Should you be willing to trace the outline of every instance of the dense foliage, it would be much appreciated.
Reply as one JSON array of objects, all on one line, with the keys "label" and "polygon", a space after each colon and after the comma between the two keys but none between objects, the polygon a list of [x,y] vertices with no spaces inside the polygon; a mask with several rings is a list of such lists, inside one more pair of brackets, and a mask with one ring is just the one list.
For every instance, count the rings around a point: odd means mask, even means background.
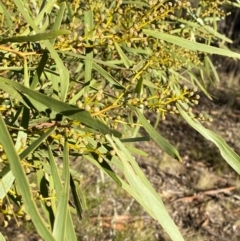
[{"label": "dense foliage", "polygon": [[[218,82],[218,76],[208,54],[217,54],[239,58],[239,54],[215,47],[222,41],[231,43],[231,40],[217,32],[217,23],[227,15],[223,7],[230,1],[201,1],[197,3],[189,1],[162,1],[158,0],[140,1],[102,1],[98,0],[74,1],[25,1],[14,0],[0,2],[1,15],[0,64],[0,142],[1,178],[0,196],[2,203],[1,212],[5,215],[4,226],[12,218],[24,218],[32,220],[39,234],[46,240],[77,240],[68,204],[70,190],[80,219],[84,197],[79,185],[79,174],[71,166],[71,157],[81,157],[88,160],[104,171],[120,186],[128,192],[158,221],[173,240],[184,240],[166,211],[162,202],[138,166],[128,148],[130,143],[152,139],[169,155],[181,161],[178,151],[153,128],[170,114],[181,116],[194,128],[217,145],[223,156],[236,171],[240,173],[239,158],[218,136],[202,126],[199,122],[212,121],[211,117],[194,112],[194,106],[198,104],[200,96],[198,89],[211,98],[206,88],[206,82]],[[156,113],[157,117],[156,123],[150,123],[144,115],[150,112]],[[144,128],[150,136],[141,136],[139,129]]]}]

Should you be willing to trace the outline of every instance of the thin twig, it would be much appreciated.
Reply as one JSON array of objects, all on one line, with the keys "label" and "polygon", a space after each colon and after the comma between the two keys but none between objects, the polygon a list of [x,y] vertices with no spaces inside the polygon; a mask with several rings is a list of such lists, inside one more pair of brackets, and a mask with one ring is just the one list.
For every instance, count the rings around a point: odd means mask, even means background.
[{"label": "thin twig", "polygon": [[206,195],[216,195],[220,193],[224,193],[232,191],[236,189],[236,186],[231,186],[231,187],[216,189],[215,189],[204,191],[199,192],[191,196],[190,196],[179,198],[173,201],[174,202],[180,201],[187,202],[191,202],[195,199],[199,199],[198,198],[203,196]]}]

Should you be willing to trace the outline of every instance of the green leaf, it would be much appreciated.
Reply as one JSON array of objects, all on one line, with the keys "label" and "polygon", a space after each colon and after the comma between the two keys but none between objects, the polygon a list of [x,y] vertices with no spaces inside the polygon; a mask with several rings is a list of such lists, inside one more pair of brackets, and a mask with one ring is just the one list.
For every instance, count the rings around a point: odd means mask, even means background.
[{"label": "green leaf", "polygon": [[146,141],[150,141],[150,137],[148,136],[144,136],[142,137],[128,138],[121,139],[121,142],[139,142]]},{"label": "green leaf", "polygon": [[64,241],[65,240],[65,236],[67,223],[66,214],[67,216],[68,202],[68,197],[67,193],[63,190],[59,193],[59,200],[57,209],[56,214],[53,231],[53,234],[56,240],[60,241]]},{"label": "green leaf", "polygon": [[91,117],[90,113],[84,110],[52,98],[43,94],[40,93],[32,90],[14,81],[10,80],[0,77],[0,81],[1,81],[12,86],[16,88],[17,90],[22,91],[28,96],[42,105],[46,107],[46,109],[51,109],[51,110],[61,114],[66,117],[70,119],[76,120],[94,129],[99,131],[104,134],[110,134],[110,133],[114,135],[121,136],[121,135],[118,131],[112,130],[107,126],[100,121]]},{"label": "green leaf", "polygon": [[153,55],[152,54],[152,50],[149,48],[143,48],[145,49],[141,48],[133,48],[129,47],[125,44],[122,45],[122,46],[125,51],[129,53],[132,53],[137,55],[142,54],[149,56]]},{"label": "green leaf", "polygon": [[178,152],[174,146],[173,146],[165,139],[150,125],[148,121],[144,116],[137,108],[133,107],[130,108],[132,108],[135,110],[138,117],[143,126],[147,132],[157,145],[164,150],[167,154],[176,159],[180,161],[182,161],[182,160]]},{"label": "green leaf", "polygon": [[179,104],[177,106],[179,112],[182,116],[187,122],[187,123],[200,133],[203,136],[207,139],[213,142],[218,148],[219,149],[222,156],[235,171],[239,174],[240,174],[240,158],[226,143],[222,138],[210,130],[201,125],[198,121],[193,119],[183,110]]},{"label": "green leaf", "polygon": [[94,62],[93,64],[93,68],[104,78],[110,83],[114,85],[116,85],[122,87],[124,90],[124,86],[122,85],[115,79],[106,71],[100,66],[96,63]]},{"label": "green leaf", "polygon": [[143,77],[140,77],[138,80],[135,90],[135,94],[136,93],[140,95],[142,93],[143,81]]},{"label": "green leaf", "polygon": [[[93,11],[91,10],[89,10],[84,12],[85,33],[85,36],[88,36],[87,41],[88,45],[89,43],[88,39],[90,39],[94,34],[94,26],[93,15]],[[92,75],[93,61],[91,60],[89,60],[93,58],[93,49],[91,48],[87,48],[86,51],[86,57],[87,59],[85,61],[85,83],[87,83],[92,79]],[[88,85],[86,89],[87,93],[89,89]]]},{"label": "green leaf", "polygon": [[61,179],[59,174],[58,171],[55,160],[54,161],[54,157],[51,150],[51,146],[49,145],[46,147],[48,148],[48,152],[49,160],[50,164],[51,172],[55,186],[56,194],[57,198],[59,194],[60,196],[60,192],[61,192],[63,188],[61,183]]},{"label": "green leaf", "polygon": [[23,36],[19,36],[2,39],[0,40],[0,44],[5,44],[9,42],[12,43],[19,42],[17,43],[32,42],[37,42],[37,41],[53,39],[59,36],[63,35],[67,35],[71,33],[71,31],[67,30],[54,30],[52,31],[47,32],[43,33],[39,33],[34,35]]},{"label": "green leaf", "polygon": [[[53,156],[50,145],[48,145],[48,149],[49,159],[53,181],[55,186],[56,192],[57,197],[60,198],[61,193],[63,189],[59,172],[57,168],[56,163]],[[74,231],[73,223],[70,212],[69,207],[67,213],[67,217],[66,234],[67,240],[76,241],[77,241],[76,235]]]},{"label": "green leaf", "polygon": [[147,4],[146,2],[138,1],[134,1],[136,0],[132,1],[125,1],[121,4],[133,4],[140,7],[145,7],[149,8],[149,4]]},{"label": "green leaf", "polygon": [[45,42],[45,44],[50,53],[52,58],[54,59],[57,66],[58,74],[59,72],[60,87],[60,91],[59,96],[61,96],[61,100],[64,102],[66,98],[69,86],[69,72],[67,68],[65,67],[63,62],[59,56],[58,54],[50,43]]},{"label": "green leaf", "polygon": [[[205,84],[199,83],[201,82],[197,79],[199,78],[195,76],[195,74],[190,71],[189,70],[188,74],[190,78],[192,81],[193,83],[194,81],[197,85],[210,100],[212,100],[212,97],[211,96],[207,91],[204,85]],[[200,69],[199,71],[201,71]]]},{"label": "green leaf", "polygon": [[212,62],[212,60],[208,57],[210,56],[206,56],[204,57],[206,62],[210,69],[209,71],[211,72],[209,74],[213,73],[214,76],[216,81],[219,82],[220,82],[220,81],[217,70],[216,69],[216,68]]},{"label": "green leaf", "polygon": [[39,234],[44,240],[55,241],[54,237],[52,235],[48,229],[46,224],[44,222],[39,213],[35,203],[33,200],[33,198],[29,184],[25,174],[25,172],[21,164],[20,159],[16,151],[10,135],[6,127],[3,119],[1,113],[0,114],[0,142],[2,145],[7,156],[13,175],[14,175],[22,196],[23,202],[24,202],[26,211],[30,216],[35,226],[37,231]]},{"label": "green leaf", "polygon": [[[52,29],[52,31],[56,31],[56,30],[60,29],[62,20],[63,18],[66,6],[66,4],[67,3],[63,2],[60,4],[60,8],[56,16]],[[56,39],[54,38],[53,37],[50,41],[50,43],[54,46]]]},{"label": "green leaf", "polygon": [[[67,68],[65,67],[63,62],[56,51],[53,47],[54,44],[56,39],[54,38],[52,38],[50,42],[52,44],[47,44],[47,48],[51,54],[51,55],[55,61],[59,75],[59,81],[60,89],[60,93],[57,92],[61,98],[62,101],[65,101],[67,94],[69,86],[69,72]],[[60,28],[62,19],[63,19],[64,14],[66,6],[66,4],[64,1],[62,4],[61,2],[60,8],[57,15],[53,26],[53,30],[51,31],[59,31],[58,29]],[[58,85],[58,81],[56,84]]]},{"label": "green leaf", "polygon": [[229,6],[234,7],[240,8],[240,4],[238,0],[236,2],[232,1],[226,1],[226,2]]},{"label": "green leaf", "polygon": [[[53,216],[55,217],[57,208],[57,200],[58,200],[60,196],[60,192],[63,190],[61,180],[56,164],[57,160],[56,159],[55,160],[51,149],[51,145],[49,143],[47,146],[48,152],[48,156],[50,171],[49,173],[51,174],[49,178],[49,188],[53,189],[56,191],[56,195],[57,199],[53,198],[51,200],[51,206],[53,214],[54,215],[49,216],[49,220],[51,223],[52,228],[54,225],[54,218],[50,217]],[[45,208],[47,212],[48,210],[44,205],[44,210]],[[44,172],[46,169],[46,165],[44,168]]]},{"label": "green leaf", "polygon": [[144,156],[147,157],[148,155],[149,154],[140,149],[136,148],[133,146],[128,145],[127,148],[128,149],[130,153],[136,154],[140,156]]},{"label": "green leaf", "polygon": [[54,223],[53,234],[57,241],[65,241],[66,229],[67,226],[69,225],[67,217],[68,211],[69,190],[70,184],[69,160],[69,152],[67,140],[65,140],[63,154],[63,170],[64,188],[58,194],[58,203],[55,220]]},{"label": "green leaf", "polygon": [[40,79],[46,65],[49,58],[49,53],[45,51],[42,56],[40,62],[39,60],[38,67],[36,69],[33,79],[33,80],[30,86],[32,88],[30,89],[35,89],[38,84],[41,84],[41,79]]},{"label": "green leaf", "polygon": [[[82,59],[83,60],[90,60],[101,65],[106,66],[117,69],[121,70],[122,69],[126,69],[122,67],[120,67],[117,65],[116,65],[114,60],[109,61],[105,61],[98,59],[86,57],[85,55],[73,53],[68,51],[64,51],[58,50],[57,52],[62,55],[71,56],[69,57],[74,57],[75,61],[78,62]],[[117,60],[117,63],[119,63],[119,60]],[[1,71],[1,67],[0,69]],[[72,61],[72,58],[71,59]]]},{"label": "green leaf", "polygon": [[70,185],[73,198],[75,206],[76,206],[77,214],[80,220],[81,218],[82,220],[82,210],[83,210],[79,195],[78,189],[81,189],[79,188],[81,187],[77,188],[74,181],[72,177],[72,175],[70,175]]},{"label": "green leaf", "polygon": [[0,241],[6,241],[6,240],[2,234],[0,232]]},{"label": "green leaf", "polygon": [[9,32],[10,30],[11,37],[13,33],[13,23],[11,19],[11,16],[5,6],[1,0],[0,2],[0,6],[1,12],[4,16],[6,20],[8,27]]},{"label": "green leaf", "polygon": [[[223,35],[219,33],[214,29],[211,27],[206,25],[202,26],[201,24],[201,27],[198,23],[191,21],[185,20],[182,18],[177,18],[176,21],[179,22],[183,23],[184,25],[191,26],[189,27],[195,28],[199,31],[205,33],[203,34],[207,34],[209,33],[220,39],[224,41],[224,42],[233,43],[233,41],[225,36],[226,35]],[[179,30],[182,31],[182,29]]]},{"label": "green leaf", "polygon": [[16,99],[21,102],[27,107],[29,107],[27,102],[24,99],[20,93],[13,87],[1,81],[0,82],[0,89],[6,92],[7,93],[11,93],[10,98],[12,99]]},{"label": "green leaf", "polygon": [[117,42],[114,42],[115,47],[118,52],[119,56],[121,57],[121,59],[123,62],[126,68],[127,68],[131,67],[132,63],[131,62],[128,58],[124,53],[121,48]]},{"label": "green leaf", "polygon": [[[84,96],[82,95],[86,92],[85,88],[87,87],[83,88],[77,93],[69,100],[69,104],[71,104],[76,105],[77,101],[78,100],[82,97],[80,96]],[[95,81],[94,79],[90,81],[89,86],[92,86],[93,83],[96,83],[96,79]]]},{"label": "green leaf", "polygon": [[116,184],[120,187],[121,187],[121,183],[117,176],[108,163],[108,161],[107,163],[104,159],[103,161],[99,163],[103,170],[107,173],[109,177],[113,179]]},{"label": "green leaf", "polygon": [[38,146],[43,143],[43,142],[55,129],[55,127],[52,127],[50,128],[36,140],[29,146],[23,151],[21,152],[19,156],[21,161],[22,160],[25,159],[29,154],[33,153],[34,150],[37,149]]},{"label": "green leaf", "polygon": [[215,54],[220,55],[236,58],[240,58],[240,54],[224,49],[222,49],[204,44],[192,41],[176,36],[174,36],[170,34],[160,32],[146,29],[143,29],[143,33],[144,33],[149,36],[151,36],[155,38],[160,39],[173,44],[181,47],[187,49],[194,51],[199,51],[211,54]]},{"label": "green leaf", "polygon": [[[33,42],[33,40],[39,41],[40,40],[44,41],[44,44],[49,51],[51,55],[51,57],[55,60],[59,74],[60,80],[60,87],[61,93],[58,93],[61,98],[62,101],[65,101],[66,98],[69,85],[69,73],[67,69],[64,65],[57,52],[49,41],[46,40],[51,39],[53,39],[60,35],[66,34],[70,34],[72,32],[68,30],[54,30],[47,33],[39,33],[40,31],[37,26],[37,22],[36,18],[35,21],[29,16],[25,10],[24,3],[20,0],[14,0],[15,5],[19,8],[18,9],[22,14],[27,23],[30,25],[37,34],[32,36],[18,36],[24,39],[20,40],[26,40],[22,42],[28,41]],[[54,2],[55,1],[49,1],[47,8],[48,7],[52,7]],[[40,15],[43,12],[41,11]],[[30,41],[29,37],[31,37]],[[42,17],[44,16],[43,14]]]},{"label": "green leaf", "polygon": [[21,126],[25,130],[21,130],[21,129],[18,131],[16,140],[15,145],[15,149],[19,151],[22,146],[22,140],[27,140],[28,135],[26,131],[28,128],[29,121],[30,117],[30,113],[29,108],[28,109],[25,105],[23,108],[22,119],[20,124],[20,128]]},{"label": "green leaf", "polygon": [[100,169],[101,169],[115,182],[120,186],[121,186],[121,182],[115,173],[106,161],[104,159],[102,163],[99,162],[90,156],[89,155],[85,155],[84,157]]},{"label": "green leaf", "polygon": [[140,168],[134,158],[127,149],[121,142],[118,138],[112,137],[112,139],[109,135],[105,135],[107,139],[112,146],[116,152],[122,163],[125,176],[130,185],[135,192],[139,195],[138,198],[144,205],[143,207],[148,211],[150,215],[160,223],[164,229],[166,231],[173,241],[184,241],[184,240],[181,234],[168,213],[160,197],[156,192]]},{"label": "green leaf", "polygon": [[[25,9],[24,3],[20,0],[13,0],[19,12],[21,12],[21,13],[25,20],[32,28],[27,27],[22,34],[24,35],[28,35],[32,29],[37,33],[38,33],[45,29],[45,28],[49,26],[42,26],[41,31],[36,27],[41,25],[44,21],[46,17],[47,16],[54,11],[55,11],[54,6],[56,4],[55,0],[51,0],[46,2],[42,6],[41,10],[36,17],[37,18],[32,19]],[[47,22],[46,20],[45,22]]]},{"label": "green leaf", "polygon": [[15,178],[12,172],[9,167],[10,166],[6,166],[0,173],[0,179],[1,177],[0,184],[0,199],[3,199],[7,194],[13,183],[15,179]]}]

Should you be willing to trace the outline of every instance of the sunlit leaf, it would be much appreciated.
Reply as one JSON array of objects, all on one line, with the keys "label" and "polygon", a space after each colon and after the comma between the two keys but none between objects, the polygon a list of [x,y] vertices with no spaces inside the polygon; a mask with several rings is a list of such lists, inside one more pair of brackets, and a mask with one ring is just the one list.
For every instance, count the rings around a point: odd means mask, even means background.
[{"label": "sunlit leaf", "polygon": [[122,135],[118,132],[114,130],[109,129],[109,127],[104,124],[100,121],[91,117],[90,113],[84,110],[70,105],[40,93],[32,90],[14,81],[13,81],[0,77],[1,81],[13,86],[17,89],[22,91],[27,95],[44,106],[45,106],[47,110],[49,108],[57,113],[62,114],[62,115],[74,120],[80,121],[81,123],[86,125],[105,134],[111,133],[118,136]]},{"label": "sunlit leaf", "polygon": [[146,211],[162,225],[165,231],[166,231],[173,241],[184,241],[184,240],[181,234],[168,213],[160,197],[156,192],[138,165],[135,159],[121,142],[120,140],[114,137],[111,138],[108,134],[106,137],[115,150],[123,165],[125,175],[131,187],[139,194],[140,198],[147,208]]},{"label": "sunlit leaf", "polygon": [[182,116],[187,122],[187,123],[200,133],[203,136],[207,139],[211,141],[218,147],[220,152],[222,156],[235,171],[239,174],[240,174],[240,158],[226,143],[222,138],[215,133],[201,125],[198,121],[193,119],[182,109],[180,105],[177,105],[179,112]]},{"label": "sunlit leaf", "polygon": [[150,125],[148,121],[140,111],[136,108],[134,108],[136,112],[139,119],[143,126],[150,136],[158,146],[164,150],[167,154],[176,159],[180,161],[181,161],[181,158],[178,152],[174,146],[173,146],[164,138]]},{"label": "sunlit leaf", "polygon": [[18,154],[17,154],[13,143],[10,135],[6,127],[3,119],[1,113],[0,114],[0,142],[2,145],[7,156],[8,160],[10,164],[11,170],[15,178],[21,192],[21,195],[24,202],[26,206],[25,207],[26,211],[30,216],[38,232],[43,238],[43,239],[51,241],[55,241],[51,233],[48,229],[46,225],[40,215],[37,208],[32,196],[29,183],[26,177],[25,172],[21,164]]},{"label": "sunlit leaf", "polygon": [[143,29],[143,32],[149,36],[155,37],[155,38],[164,40],[164,41],[180,46],[180,47],[194,51],[199,51],[211,54],[215,54],[220,55],[231,57],[240,58],[240,54],[224,49],[222,49],[204,44],[188,40],[180,37],[165,33],[157,31],[145,29]]},{"label": "sunlit leaf", "polygon": [[9,42],[13,43],[16,42],[21,42],[19,43],[28,42],[37,42],[37,41],[53,39],[59,36],[68,34],[72,33],[68,30],[54,30],[49,32],[36,34],[35,35],[23,36],[19,36],[2,39],[0,40],[0,44],[5,44]]},{"label": "sunlit leaf", "polygon": [[118,52],[118,53],[120,56],[126,68],[129,68],[132,64],[131,62],[122,50],[118,43],[116,42],[114,42],[115,47]]}]

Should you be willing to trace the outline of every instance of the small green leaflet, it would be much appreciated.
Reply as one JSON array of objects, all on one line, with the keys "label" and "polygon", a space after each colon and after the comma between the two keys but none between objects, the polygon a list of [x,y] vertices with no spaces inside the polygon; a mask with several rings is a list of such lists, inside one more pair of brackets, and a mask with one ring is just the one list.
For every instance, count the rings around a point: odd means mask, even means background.
[{"label": "small green leaflet", "polygon": [[23,42],[37,42],[37,41],[53,39],[61,35],[66,35],[72,33],[68,30],[54,30],[52,31],[43,33],[39,33],[34,35],[22,36],[18,36],[2,39],[0,40],[0,44],[5,44],[9,42],[13,43],[14,42],[22,43]]}]

